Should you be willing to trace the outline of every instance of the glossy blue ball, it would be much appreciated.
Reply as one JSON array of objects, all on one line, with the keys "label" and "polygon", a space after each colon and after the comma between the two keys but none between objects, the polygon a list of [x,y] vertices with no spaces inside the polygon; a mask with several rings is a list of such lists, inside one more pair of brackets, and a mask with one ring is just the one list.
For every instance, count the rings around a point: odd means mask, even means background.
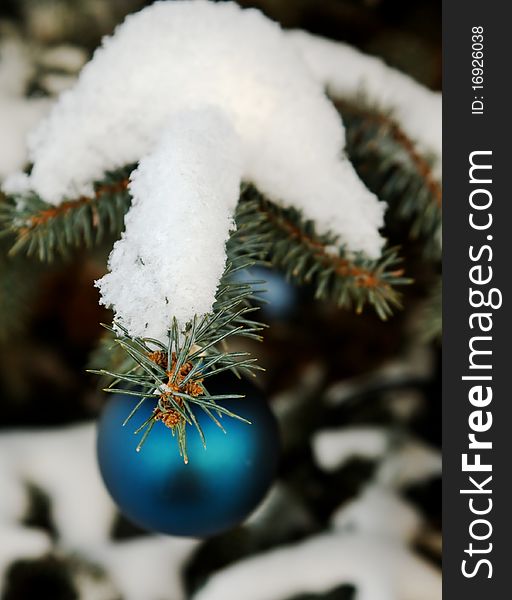
[{"label": "glossy blue ball", "polygon": [[260,266],[259,265],[235,272],[235,280],[241,283],[245,283],[261,280],[265,282],[254,286],[254,288],[263,290],[258,295],[266,301],[261,308],[264,318],[271,320],[287,319],[296,308],[298,300],[298,292],[295,286],[287,281],[284,274],[274,269]]},{"label": "glossy blue ball", "polygon": [[205,449],[195,428],[187,426],[187,449],[189,461],[186,465],[179,453],[176,439],[162,422],[157,421],[139,453],[135,450],[140,438],[132,433],[151,415],[155,402],[148,398],[125,427],[121,425],[139,399],[133,396],[118,394],[107,403],[99,422],[97,444],[98,461],[102,477],[112,497],[126,517],[143,528],[178,536],[207,537],[233,527],[244,520],[264,497],[275,476],[279,453],[279,440],[277,423],[261,393],[250,383],[236,379],[230,374],[223,374],[207,380],[209,393],[214,394],[241,393],[247,397],[221,402],[227,409],[249,420],[251,425],[227,416],[221,418],[226,434],[199,408],[195,408],[195,414],[204,432],[207,445]]}]

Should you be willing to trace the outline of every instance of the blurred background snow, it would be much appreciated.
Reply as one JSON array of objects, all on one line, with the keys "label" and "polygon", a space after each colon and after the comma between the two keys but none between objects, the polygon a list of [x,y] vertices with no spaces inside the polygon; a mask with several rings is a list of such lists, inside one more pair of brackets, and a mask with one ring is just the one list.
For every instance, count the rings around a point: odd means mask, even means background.
[{"label": "blurred background snow", "polygon": [[[280,311],[267,310],[264,317],[272,324],[264,344],[251,347],[267,370],[258,382],[266,391],[283,430],[283,457],[278,479],[263,504],[242,527],[205,541],[148,535],[127,522],[116,510],[99,480],[94,449],[94,420],[105,400],[94,378],[84,374],[88,358],[102,333],[98,323],[109,321],[109,314],[98,305],[92,282],[102,275],[109,244],[90,255],[78,253],[72,261],[43,270],[25,330],[0,344],[0,599],[9,600],[38,598],[100,600],[222,600],[440,600],[441,491],[439,347],[421,342],[416,330],[429,277],[422,281],[422,263],[414,264],[419,282],[407,292],[407,310],[384,324],[369,311],[360,317],[314,301],[309,290],[291,291],[279,278],[272,278],[268,285]],[[0,6],[0,177],[24,164],[24,135],[48,109],[56,95],[68,87],[101,38],[128,13],[146,4],[140,0],[4,0]],[[441,81],[440,2],[389,0],[263,0],[239,2],[245,6],[257,6],[287,27],[299,27],[347,42],[381,57],[435,90]]]}]

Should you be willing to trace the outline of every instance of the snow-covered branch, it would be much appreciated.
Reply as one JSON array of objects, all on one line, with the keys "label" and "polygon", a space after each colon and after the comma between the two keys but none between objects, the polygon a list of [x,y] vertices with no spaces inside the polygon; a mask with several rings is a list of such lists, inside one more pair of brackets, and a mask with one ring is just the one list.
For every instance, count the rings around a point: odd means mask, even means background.
[{"label": "snow-covered branch", "polygon": [[[191,247],[178,244],[168,253],[169,237],[185,236],[191,220],[169,229],[169,215],[183,215],[196,221],[207,208],[209,222],[226,221],[226,205],[233,215],[233,192],[219,204],[216,200],[220,190],[195,178],[194,161],[234,182],[249,181],[276,203],[301,209],[322,231],[332,230],[348,248],[377,258],[383,243],[378,230],[382,223],[383,205],[364,187],[343,152],[344,128],[332,104],[324,95],[323,84],[315,78],[281,29],[256,11],[242,11],[235,3],[215,4],[200,0],[196,2],[157,3],[126,19],[83,70],[75,88],[63,94],[51,114],[29,137],[29,149],[33,167],[29,176],[14,175],[5,183],[7,192],[35,191],[42,199],[56,206],[70,198],[93,194],[93,182],[102,178],[105,172],[142,160],[142,172],[166,153],[169,157],[189,154],[190,170],[173,178],[163,178],[155,199],[155,188],[133,183],[138,198],[132,210],[147,213],[144,221],[152,225],[127,254],[118,249],[132,244],[122,242],[111,259],[112,281],[132,270],[140,286],[139,302],[118,307],[133,334],[139,333],[148,312],[152,314],[154,282],[172,271],[172,262],[189,262],[181,252]],[[189,264],[190,295],[204,298],[199,310],[210,311],[224,260],[222,245],[226,239],[226,225],[220,231],[214,226],[208,235],[217,236],[216,249],[196,247],[203,242],[195,238],[196,268]],[[213,107],[238,139],[237,161],[222,161],[221,139],[211,143],[209,156],[201,155],[201,139],[191,148],[194,129],[206,140],[216,137],[214,119],[207,124],[196,116]],[[189,123],[189,132],[175,138],[161,133],[173,128],[173,122]],[[141,261],[150,254],[159,254],[158,273],[150,267],[141,270]],[[114,293],[107,284],[104,301],[116,306],[124,292]],[[182,326],[193,317],[196,306],[189,306],[190,310],[178,312]],[[181,278],[159,294],[159,298],[184,283]],[[134,218],[128,217],[126,239],[132,238]],[[210,269],[212,276],[204,278],[202,273]]]},{"label": "snow-covered branch", "polygon": [[319,37],[303,31],[289,31],[289,38],[302,54],[314,74],[323,84],[334,99],[353,100],[362,97],[372,106],[392,115],[411,139],[417,144],[419,151],[434,157],[437,175],[441,173],[442,127],[442,109],[441,94],[429,90],[406,75],[386,65],[381,59],[369,56],[346,44]]}]

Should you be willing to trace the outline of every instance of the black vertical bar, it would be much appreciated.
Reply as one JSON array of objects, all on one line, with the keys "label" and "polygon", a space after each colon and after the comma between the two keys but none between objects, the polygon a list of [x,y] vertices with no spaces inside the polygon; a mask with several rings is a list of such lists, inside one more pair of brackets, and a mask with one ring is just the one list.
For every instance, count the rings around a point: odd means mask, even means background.
[{"label": "black vertical bar", "polygon": [[[443,452],[444,456],[443,525],[444,529],[443,592],[446,600],[492,600],[512,596],[509,583],[512,567],[509,542],[512,531],[512,412],[511,383],[512,375],[511,314],[510,309],[512,269],[512,156],[511,143],[512,83],[511,78],[512,32],[510,3],[502,0],[445,0],[443,10],[444,71],[443,80],[443,180],[444,196],[443,217],[444,311],[443,360]],[[494,306],[471,307],[469,289],[479,290]],[[463,471],[463,454],[470,464],[475,464],[479,453],[481,462],[493,471]],[[490,338],[473,341],[473,349],[491,350],[493,354],[474,354],[475,368],[470,368],[470,339],[476,336]],[[470,183],[470,154],[482,150],[493,154],[473,154],[473,161],[493,169],[474,169],[474,183]],[[483,89],[477,88],[480,64],[478,57],[480,26],[482,30]],[[468,448],[471,433],[479,443],[492,442],[492,448]],[[472,270],[473,279],[486,280],[492,267],[492,280],[486,284],[470,281],[470,269],[479,265],[481,269]],[[469,202],[473,191],[473,203],[482,206],[493,197],[489,209],[473,209]],[[470,225],[471,212],[475,224],[483,228],[492,214],[492,225],[485,229],[476,229]],[[492,388],[493,396],[487,407],[488,387]],[[464,376],[475,377],[487,376],[493,379],[463,379]],[[470,316],[477,313],[489,315],[480,319]],[[470,259],[470,245],[475,258],[482,251],[479,259]],[[474,405],[469,398],[473,386]],[[477,293],[472,303],[479,304]],[[500,294],[503,304],[498,309]],[[478,397],[480,384],[483,396]]]}]

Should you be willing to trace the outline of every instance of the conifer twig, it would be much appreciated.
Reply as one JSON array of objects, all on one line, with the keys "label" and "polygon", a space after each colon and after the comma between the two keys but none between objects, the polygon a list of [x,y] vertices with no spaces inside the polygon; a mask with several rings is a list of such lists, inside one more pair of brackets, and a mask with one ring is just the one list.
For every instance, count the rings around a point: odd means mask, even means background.
[{"label": "conifer twig", "polygon": [[347,150],[359,175],[371,190],[389,203],[390,209],[388,216],[395,214],[400,218],[411,222],[410,236],[422,238],[427,256],[439,258],[440,249],[439,240],[441,223],[442,199],[442,187],[432,167],[432,161],[417,150],[413,142],[391,115],[369,106],[363,99],[352,101],[336,99],[335,104],[342,115],[347,129]]},{"label": "conifer twig", "polygon": [[[260,368],[246,353],[230,352],[224,344],[232,336],[243,336],[260,340],[263,325],[253,318],[258,291],[249,283],[241,283],[236,274],[260,261],[269,260],[298,283],[311,283],[315,285],[317,298],[333,298],[341,306],[354,306],[358,312],[369,302],[382,318],[387,318],[400,301],[395,287],[406,283],[395,250],[390,250],[378,261],[370,260],[361,255],[348,253],[331,233],[317,234],[313,222],[304,219],[298,210],[281,208],[266,199],[251,186],[243,186],[235,218],[237,226],[226,246],[227,259],[225,272],[219,284],[212,312],[195,318],[183,327],[176,322],[170,323],[166,342],[147,338],[133,338],[120,322],[109,328],[111,341],[122,350],[111,353],[114,360],[92,371],[110,382],[106,390],[112,392],[126,391],[155,403],[151,417],[139,429],[140,438],[137,449],[141,449],[156,421],[161,420],[177,438],[180,452],[187,461],[186,442],[188,427],[194,427],[205,444],[204,435],[195,416],[194,407],[202,410],[220,426],[219,416],[238,417],[222,406],[223,399],[239,397],[235,389],[224,396],[211,396],[208,391],[208,378],[228,369],[238,375],[241,371],[252,372]],[[127,169],[108,175],[105,182],[97,184],[95,197],[66,203],[58,207],[50,207],[34,196],[16,200],[3,213],[4,228],[18,236],[13,252],[22,251],[48,261],[58,252],[64,254],[80,243],[92,244],[100,239],[109,224],[118,228],[130,203],[126,183]]]},{"label": "conifer twig", "polygon": [[282,269],[289,278],[300,284],[314,284],[317,298],[328,298],[336,302],[339,306],[348,307],[354,306],[357,312],[361,311],[365,303],[371,303],[381,318],[386,319],[391,315],[393,307],[400,307],[400,296],[395,288],[410,282],[405,276],[395,249],[388,249],[379,261],[367,259],[364,255],[347,253],[344,247],[340,247],[336,237],[331,234],[317,234],[313,222],[305,220],[298,210],[281,208],[267,200],[250,185],[243,194],[238,213],[238,224],[242,231],[246,228],[253,229],[264,235],[267,242],[266,252],[270,261],[278,268]]},{"label": "conifer twig", "polygon": [[[222,396],[212,396],[207,389],[207,378],[229,369],[238,374],[243,371],[250,372],[261,369],[245,352],[230,352],[222,347],[221,342],[235,335],[261,339],[260,333],[264,326],[250,317],[255,310],[251,305],[254,296],[251,284],[239,282],[234,275],[240,268],[253,265],[258,259],[260,252],[258,236],[245,234],[242,241],[239,232],[234,232],[227,244],[228,261],[211,314],[195,318],[182,330],[175,319],[170,325],[166,345],[160,341],[146,338],[132,338],[120,322],[107,328],[129,357],[128,364],[119,362],[121,369],[117,372],[103,368],[90,371],[112,381],[105,391],[116,392],[123,391],[114,387],[120,382],[128,384],[130,393],[145,398],[152,398],[155,403],[152,414],[136,432],[142,435],[136,450],[141,449],[156,421],[162,421],[177,438],[180,454],[188,461],[186,446],[187,426],[194,426],[205,445],[206,440],[194,412],[194,406],[202,410],[221,428],[218,418],[223,415],[242,419],[221,405],[226,398],[240,398],[235,389]],[[140,401],[127,421],[141,405]],[[122,370],[123,363],[127,370]]]},{"label": "conifer twig", "polygon": [[94,196],[68,200],[57,206],[50,205],[34,194],[13,197],[0,205],[0,225],[3,231],[15,236],[15,241],[10,251],[11,256],[22,252],[28,256],[34,256],[43,261],[52,261],[56,255],[67,257],[72,250],[83,245],[90,247],[104,239],[107,235],[118,236],[124,226],[124,216],[130,205],[131,200],[127,190],[129,172],[132,168],[128,167],[112,173],[108,173],[102,182],[96,184]]}]

